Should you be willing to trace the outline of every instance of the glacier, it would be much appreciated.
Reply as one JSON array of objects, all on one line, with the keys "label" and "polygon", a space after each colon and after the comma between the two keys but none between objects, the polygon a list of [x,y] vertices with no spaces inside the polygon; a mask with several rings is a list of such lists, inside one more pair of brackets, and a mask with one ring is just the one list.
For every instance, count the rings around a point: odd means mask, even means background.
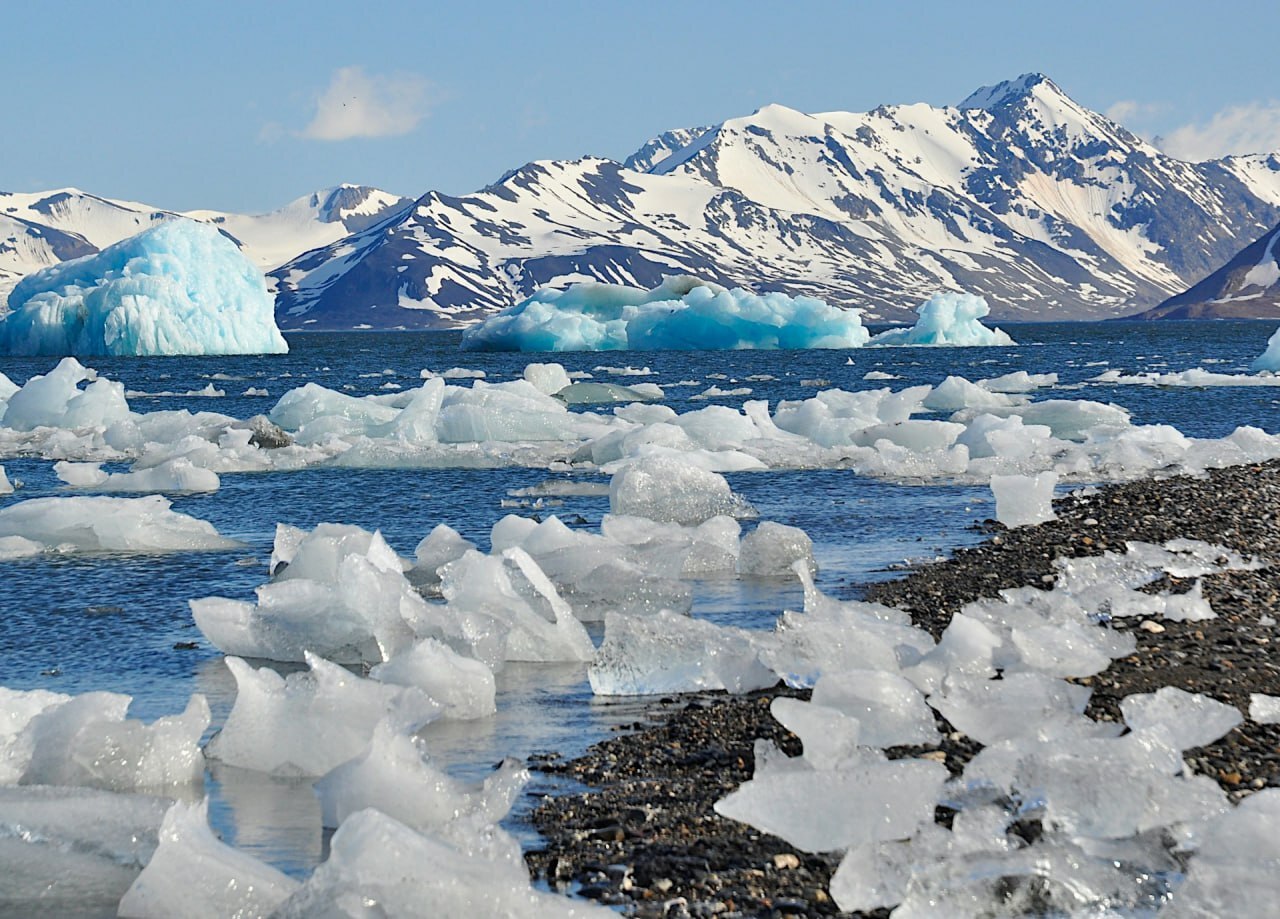
[{"label": "glacier", "polygon": [[462,347],[469,350],[549,351],[622,350],[696,350],[838,348],[860,347],[870,339],[858,312],[833,307],[816,298],[772,293],[756,294],[740,288],[729,289],[685,275],[666,277],[660,286],[648,291],[623,285],[588,282],[573,285],[562,291],[545,289],[464,332]]},{"label": "glacier", "polygon": [[260,270],[225,236],[212,227],[187,220],[172,220],[151,228],[93,254],[48,267],[23,278],[8,297],[10,312],[0,320],[0,353],[20,355],[101,355],[124,356],[286,353],[289,348],[274,321],[274,302]]},{"label": "glacier", "polygon": [[874,336],[870,341],[871,346],[905,345],[931,346],[1011,346],[1017,343],[1001,329],[991,329],[981,324],[980,319],[990,314],[990,308],[983,297],[967,293],[953,292],[941,292],[933,295],[917,308],[918,319],[914,326],[906,329],[892,329]]}]

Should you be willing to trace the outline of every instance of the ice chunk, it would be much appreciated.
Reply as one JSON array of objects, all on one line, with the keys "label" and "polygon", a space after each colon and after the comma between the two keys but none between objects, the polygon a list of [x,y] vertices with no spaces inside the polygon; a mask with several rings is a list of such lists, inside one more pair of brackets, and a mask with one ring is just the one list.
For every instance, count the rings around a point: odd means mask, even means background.
[{"label": "ice chunk", "polygon": [[10,313],[0,321],[0,349],[11,354],[101,354],[118,355],[286,353],[288,348],[274,321],[274,303],[261,273],[231,240],[211,225],[175,218],[92,254],[45,268],[22,279],[8,297]]},{"label": "ice chunk", "polygon": [[931,744],[939,740],[934,716],[920,691],[907,680],[893,673],[864,670],[825,672],[813,687],[812,702],[832,708],[857,719],[861,727],[860,742],[872,747],[886,747],[905,744]]},{"label": "ice chunk", "polygon": [[1136,694],[1121,699],[1120,707],[1126,723],[1134,730],[1158,728],[1166,732],[1178,749],[1186,750],[1212,743],[1243,722],[1243,717],[1236,707],[1215,700],[1202,694],[1194,694],[1175,687],[1164,687],[1154,693]]},{"label": "ice chunk", "polygon": [[[787,697],[778,697],[772,701],[770,711],[776,720],[799,738],[803,747],[802,762],[814,770],[830,770],[848,767],[868,758],[880,758],[872,751],[859,748],[861,731],[859,720],[833,708]],[[769,773],[757,766],[756,777],[763,777]],[[791,761],[790,766],[799,765]]]},{"label": "ice chunk", "polygon": [[675,579],[684,575],[686,563],[696,564],[695,549],[705,553],[705,565],[722,571],[727,565],[719,550],[736,554],[738,522],[718,516],[694,529],[637,518],[607,515],[600,535],[572,530],[553,515],[539,523],[512,515],[495,524],[490,540],[496,552],[518,547],[528,551],[581,621],[601,621],[606,611],[648,614],[663,608],[686,612],[693,601],[689,587]]},{"label": "ice chunk", "polygon": [[760,524],[741,541],[738,563],[739,574],[756,577],[795,577],[794,565],[802,563],[811,575],[817,572],[817,563],[814,557],[812,540],[803,530],[769,521]]},{"label": "ice chunk", "polygon": [[331,390],[314,383],[308,383],[284,394],[267,416],[270,421],[285,430],[298,433],[297,441],[301,443],[321,442],[328,433],[362,432],[375,426],[388,425],[396,419],[401,410],[364,398],[359,398]]},{"label": "ice chunk", "polygon": [[324,827],[336,828],[350,815],[367,807],[374,807],[383,813],[417,830],[439,832],[458,820],[464,820],[478,828],[497,823],[506,816],[519,792],[530,778],[528,772],[515,760],[507,760],[481,789],[469,790],[429,762],[416,740],[401,733],[388,723],[381,721],[374,731],[367,749],[357,757],[336,767],[315,783],[315,790],[320,800]]},{"label": "ice chunk", "polygon": [[961,611],[953,616],[937,645],[921,655],[911,666],[904,668],[903,676],[924,692],[930,694],[937,692],[948,682],[958,679],[968,682],[977,679],[986,679],[994,676],[993,653],[1001,646],[1001,639],[988,626]]},{"label": "ice chunk", "polygon": [[715,804],[716,813],[778,836],[804,851],[827,852],[884,840],[906,839],[932,817],[948,772],[941,763],[909,759],[883,762],[867,761],[840,770],[772,772],[749,781]]},{"label": "ice chunk", "polygon": [[518,547],[505,548],[499,556],[486,556],[471,551],[442,569],[442,593],[447,601],[446,611],[472,655],[497,670],[504,661],[586,661],[592,658],[595,649],[585,628],[529,553]]},{"label": "ice chunk", "polygon": [[1251,693],[1250,700],[1249,718],[1257,724],[1273,724],[1280,723],[1280,696],[1275,696],[1257,693]]},{"label": "ice chunk", "polygon": [[114,916],[118,901],[156,849],[158,832],[170,801],[164,798],[80,788],[26,786],[0,788],[0,863],[4,866],[0,884],[0,907],[8,916]]},{"label": "ice chunk", "polygon": [[12,494],[15,490],[14,486],[7,477],[4,467],[0,464],[0,496],[4,496]]},{"label": "ice chunk", "polygon": [[540,391],[548,395],[553,395],[573,384],[563,366],[557,363],[531,363],[525,366],[523,378]]},{"label": "ice chunk", "polygon": [[471,719],[484,717],[495,713],[496,684],[493,673],[483,662],[460,655],[444,643],[428,638],[416,644],[410,649],[373,668],[369,673],[373,679],[386,683],[419,688],[443,707],[442,717],[457,719]]},{"label": "ice chunk", "polygon": [[978,385],[992,392],[999,393],[1024,393],[1033,391],[1040,388],[1055,386],[1059,381],[1058,373],[1030,374],[1022,369],[997,377],[979,381]]},{"label": "ice chunk", "polygon": [[347,525],[321,524],[300,539],[294,528],[278,528],[273,564],[278,572],[271,581],[257,589],[257,605],[216,596],[189,601],[196,624],[209,640],[224,653],[284,661],[302,661],[307,650],[341,663],[380,662],[410,647],[417,633],[440,619],[405,578],[400,559],[378,533]]},{"label": "ice chunk", "polygon": [[172,503],[160,495],[136,498],[96,497],[53,497],[32,499],[0,508],[0,537],[20,537],[42,545],[46,551],[71,552],[173,552],[229,549],[241,546],[239,542],[220,536],[211,523],[169,510]]},{"label": "ice chunk", "polygon": [[1251,363],[1251,369],[1255,371],[1263,371],[1280,372],[1280,328],[1271,336],[1263,353]]},{"label": "ice chunk", "polygon": [[854,348],[869,340],[857,311],[835,308],[818,299],[802,296],[793,298],[776,292],[759,295],[742,289],[730,290],[686,276],[673,276],[652,290],[591,282],[575,284],[562,291],[545,289],[464,332],[462,348],[476,350],[560,351],[605,350],[710,350],[744,348]]},{"label": "ice chunk", "polygon": [[266,916],[298,888],[299,882],[245,853],[232,848],[216,838],[207,821],[208,798],[198,803],[177,802],[166,812],[159,834],[159,846],[145,868],[119,902],[118,916],[134,919],[167,919],[176,915],[196,919],[221,919],[228,916]]},{"label": "ice chunk", "polygon": [[915,325],[909,329],[895,329],[880,333],[870,340],[871,346],[899,345],[1000,346],[1010,346],[1016,344],[1013,339],[1000,329],[991,329],[983,326],[979,320],[989,314],[990,310],[984,298],[966,293],[945,292],[934,294],[916,309],[919,317]]},{"label": "ice chunk", "polygon": [[609,613],[605,619],[605,638],[587,673],[594,693],[598,695],[645,695],[718,689],[740,693],[775,685],[778,677],[760,661],[755,636],[746,630],[720,626],[662,610],[653,616],[638,617]]},{"label": "ice chunk", "polygon": [[913,627],[906,613],[876,604],[832,599],[817,590],[807,569],[801,562],[794,568],[804,587],[804,613],[787,611],[780,617],[771,641],[763,645],[760,658],[791,686],[811,686],[822,674],[852,669],[898,672],[902,667],[915,665],[934,648],[934,642],[927,632]]},{"label": "ice chunk", "polygon": [[1264,916],[1273,912],[1280,893],[1280,877],[1274,869],[1280,858],[1280,842],[1275,831],[1280,815],[1280,790],[1268,788],[1242,800],[1236,808],[1229,810],[1208,826],[1202,836],[1198,853],[1191,859],[1185,882],[1178,888],[1168,909],[1160,911],[1175,919],[1197,919],[1225,916]]},{"label": "ice chunk", "polygon": [[1012,461],[1027,460],[1038,452],[1045,450],[1052,435],[1050,427],[1043,425],[1026,425],[1018,414],[1005,417],[985,413],[975,416],[956,439],[957,443],[967,447],[971,459],[994,457]]},{"label": "ice chunk", "polygon": [[470,550],[476,548],[470,539],[465,539],[451,526],[436,522],[435,528],[413,550],[413,566],[407,573],[408,579],[418,586],[432,586],[440,583],[440,569],[450,562],[462,557]]},{"label": "ice chunk", "polygon": [[[742,528],[738,521],[723,515],[710,518],[694,527],[686,527],[673,523],[661,523],[644,518],[609,514],[600,522],[603,536],[628,548],[634,555],[642,573],[646,571],[669,577],[693,578],[735,572],[740,549],[739,537]],[[687,602],[681,603],[671,590],[664,600],[668,608],[678,611],[689,608]],[[652,604],[646,602],[644,611],[653,612]]]},{"label": "ice chunk", "polygon": [[12,733],[0,735],[0,778],[27,784],[93,787],[113,791],[130,791],[202,782],[205,763],[198,744],[210,720],[210,711],[203,695],[193,695],[184,713],[160,718],[150,725],[124,718],[131,700],[127,695],[95,691],[74,697],[64,697],[37,690],[26,694],[6,690],[0,697],[4,710],[3,722]]},{"label": "ice chunk", "polygon": [[177,457],[152,467],[126,473],[104,473],[98,464],[60,462],[55,465],[55,475],[72,487],[109,492],[169,492],[214,492],[221,486],[219,476],[211,470],[196,466],[187,457]]},{"label": "ice chunk", "polygon": [[945,686],[944,693],[931,695],[929,703],[958,729],[986,746],[1002,740],[1027,736],[1052,725],[1070,728],[1084,721],[1081,715],[1091,693],[1090,689],[1034,673],[1013,673],[999,680],[966,681]]},{"label": "ice chunk", "polygon": [[493,830],[490,844],[458,845],[419,833],[371,808],[350,815],[332,837],[329,857],[299,891],[277,909],[276,919],[311,919],[315,917],[354,917],[367,915],[372,903],[381,916],[481,917],[501,916],[513,919],[571,919],[575,917],[613,918],[616,914],[592,904],[570,900],[532,889],[518,846],[499,830]]},{"label": "ice chunk", "polygon": [[696,524],[718,515],[737,517],[753,516],[754,512],[745,500],[733,493],[727,481],[719,474],[702,469],[674,457],[653,456],[641,459],[615,473],[610,483],[610,509],[612,513],[645,517],[653,520],[691,525]]},{"label": "ice chunk", "polygon": [[926,409],[937,412],[953,412],[965,409],[1009,409],[1020,403],[1007,395],[992,391],[980,385],[958,376],[948,376],[942,383],[937,385],[924,399],[923,404]]},{"label": "ice chunk", "polygon": [[990,484],[996,503],[996,518],[1009,528],[1038,524],[1057,518],[1052,508],[1053,491],[1059,480],[1058,473],[1050,471],[1031,476],[992,474]]},{"label": "ice chunk", "polygon": [[72,696],[43,690],[12,690],[0,685],[0,786],[17,783],[29,765],[33,742],[30,734],[24,734],[24,730],[33,719],[45,712],[69,702]]},{"label": "ice chunk", "polygon": [[[13,430],[28,431],[41,427],[81,428],[107,425],[128,418],[130,414],[122,384],[98,378],[96,372],[83,366],[73,358],[65,358],[47,374],[34,376],[7,400],[0,415],[0,424]],[[82,383],[89,383],[83,390],[78,387]]]},{"label": "ice chunk", "polygon": [[284,775],[321,775],[364,751],[378,722],[387,717],[402,731],[416,730],[439,715],[441,707],[418,688],[394,686],[358,677],[343,668],[312,655],[306,655],[310,670],[283,677],[267,667],[256,671],[239,658],[229,657],[225,660],[237,683],[237,698],[223,728],[210,742],[205,750],[210,757],[235,766]]}]

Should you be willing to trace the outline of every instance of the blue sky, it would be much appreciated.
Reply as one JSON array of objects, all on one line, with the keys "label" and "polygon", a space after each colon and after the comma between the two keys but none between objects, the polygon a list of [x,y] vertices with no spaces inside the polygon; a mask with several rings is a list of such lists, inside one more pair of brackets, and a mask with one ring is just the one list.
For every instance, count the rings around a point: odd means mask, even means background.
[{"label": "blue sky", "polygon": [[348,180],[415,196],[433,188],[454,195],[474,190],[528,160],[594,154],[622,158],[662,129],[718,122],[775,101],[804,111],[862,110],[897,102],[957,103],[975,88],[1033,70],[1046,73],[1083,105],[1115,114],[1135,132],[1165,138],[1170,151],[1192,158],[1280,148],[1280,90],[1273,78],[1280,4],[1171,2],[971,3],[712,2],[378,3],[226,3],[96,2],[0,3],[5,130],[0,146],[0,190],[27,191],[66,186],[173,209],[269,210],[316,189]]}]

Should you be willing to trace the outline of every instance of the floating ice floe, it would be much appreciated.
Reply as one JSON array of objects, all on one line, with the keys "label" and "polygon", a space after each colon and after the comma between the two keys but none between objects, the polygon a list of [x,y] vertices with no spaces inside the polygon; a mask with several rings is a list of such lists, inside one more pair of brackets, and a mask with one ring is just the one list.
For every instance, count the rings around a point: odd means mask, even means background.
[{"label": "floating ice floe", "polygon": [[10,313],[0,320],[0,351],[12,354],[96,355],[227,354],[283,353],[289,350],[274,321],[274,303],[261,272],[216,227],[175,218],[92,254],[42,269],[22,279],[8,297]]},{"label": "floating ice floe", "polygon": [[72,487],[107,492],[191,493],[216,491],[220,486],[220,479],[215,471],[195,465],[188,457],[178,456],[151,467],[125,473],[106,473],[98,463],[75,463],[60,461],[55,464],[55,473],[61,481]]},{"label": "floating ice floe", "polygon": [[1001,329],[991,329],[981,324],[980,320],[991,312],[984,298],[966,293],[944,292],[935,294],[917,308],[919,318],[914,326],[908,329],[892,329],[872,337],[869,344],[873,346],[900,345],[957,346],[1011,346],[1017,343]]},{"label": "floating ice floe", "polygon": [[653,291],[596,282],[575,284],[563,291],[545,290],[463,332],[463,349],[525,351],[639,350],[708,350],[754,348],[847,348],[863,346],[869,338],[856,311],[840,310],[812,297],[791,297],[781,293],[756,294],[742,289],[731,290],[687,276],[671,276]]},{"label": "floating ice floe", "polygon": [[824,388],[809,399],[783,401],[774,406],[758,400],[678,412],[668,406],[630,402],[605,413],[578,411],[540,390],[563,381],[554,369],[534,370],[538,386],[526,379],[455,387],[439,377],[398,393],[358,397],[310,384],[285,392],[268,415],[242,420],[210,412],[131,412],[121,386],[68,359],[44,376],[34,377],[0,403],[0,459],[19,455],[88,463],[131,462],[130,470],[102,476],[89,467],[64,467],[80,488],[186,490],[213,488],[215,476],[248,471],[285,471],[318,466],[409,468],[512,466],[611,473],[650,461],[718,473],[783,468],[848,468],[863,476],[989,482],[992,475],[1034,475],[1055,471],[1063,481],[1130,479],[1157,469],[1189,472],[1280,457],[1280,437],[1246,426],[1220,439],[1190,439],[1167,425],[1136,425],[1123,407],[1086,400],[1052,399],[1033,401],[1028,394],[1049,380],[1016,373],[976,383],[953,376],[934,386],[848,391]]},{"label": "floating ice floe", "polygon": [[[1280,376],[1273,373],[1243,374],[1226,374],[1207,371],[1201,368],[1193,368],[1183,371],[1162,373],[1154,372],[1145,372],[1134,374],[1125,374],[1119,370],[1109,370],[1091,378],[1088,382],[1101,385],[1205,388],[1212,387],[1269,387],[1280,386]],[[1274,371],[1275,367],[1261,366],[1256,361],[1253,369],[1261,371]]]},{"label": "floating ice floe", "polygon": [[238,547],[241,543],[221,536],[210,523],[171,510],[171,502],[157,494],[138,498],[92,497],[58,497],[36,498],[0,507],[0,548],[21,539],[27,554],[42,551],[65,553],[92,552],[117,552],[150,553],[221,550]]}]

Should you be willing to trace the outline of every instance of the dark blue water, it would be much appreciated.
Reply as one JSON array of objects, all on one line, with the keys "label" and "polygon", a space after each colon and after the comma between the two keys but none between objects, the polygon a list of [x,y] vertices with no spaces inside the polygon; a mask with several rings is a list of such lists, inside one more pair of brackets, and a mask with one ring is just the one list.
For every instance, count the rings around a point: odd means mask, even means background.
[{"label": "dark blue water", "polygon": [[[1018,325],[1009,328],[1020,346],[1001,349],[906,348],[795,352],[679,352],[528,355],[458,352],[458,334],[375,333],[294,335],[289,355],[265,357],[90,359],[86,363],[135,392],[189,392],[212,383],[227,396],[131,396],[134,411],[188,408],[245,417],[265,412],[289,389],[310,381],[358,395],[420,386],[422,368],[440,371],[459,366],[484,371],[491,382],[512,379],[532,360],[554,360],[608,382],[659,382],[678,412],[714,403],[808,398],[822,388],[866,389],[939,382],[950,373],[976,380],[1019,370],[1059,373],[1061,386],[1036,398],[1081,398],[1118,403],[1131,411],[1136,423],[1170,423],[1191,436],[1220,437],[1242,424],[1280,430],[1280,388],[1163,388],[1090,385],[1087,380],[1106,370],[1173,372],[1199,366],[1221,373],[1243,373],[1275,328],[1267,322]],[[246,546],[228,553],[30,559],[0,564],[0,685],[75,693],[102,688],[133,695],[133,715],[147,719],[181,710],[191,691],[208,693],[218,723],[227,715],[235,691],[220,656],[193,626],[186,600],[211,595],[248,598],[262,581],[277,521],[308,528],[327,520],[380,529],[397,551],[409,556],[418,540],[443,521],[486,549],[491,525],[513,509],[501,506],[511,491],[549,478],[545,470],[371,470],[315,469],[289,473],[225,475],[216,494],[174,497],[175,509],[205,519]],[[913,485],[861,478],[846,470],[741,473],[728,478],[769,519],[801,527],[814,539],[824,589],[844,596],[914,559],[929,558],[979,538],[972,525],[993,514],[987,488],[939,484]],[[479,724],[431,726],[427,738],[435,756],[461,774],[480,775],[501,757],[552,749],[571,754],[600,737],[614,722],[634,720],[634,705],[590,701],[582,666],[510,667],[500,677],[500,716]],[[213,775],[213,820],[229,839],[289,870],[304,873],[322,856],[322,841],[310,786],[224,770]],[[722,623],[768,628],[781,610],[801,603],[795,586],[715,581],[695,586],[695,613]],[[47,460],[0,457],[10,477],[26,483],[13,500],[63,492]],[[606,497],[568,497],[550,512],[595,528],[608,507]],[[51,360],[5,358],[0,369],[17,383],[50,368]],[[711,386],[752,389],[751,395],[699,401],[690,398]],[[602,366],[651,368],[650,376],[610,375]],[[869,371],[893,374],[891,381],[863,380]],[[243,395],[250,388],[267,390],[269,396]],[[194,640],[194,651],[173,647]]]}]

